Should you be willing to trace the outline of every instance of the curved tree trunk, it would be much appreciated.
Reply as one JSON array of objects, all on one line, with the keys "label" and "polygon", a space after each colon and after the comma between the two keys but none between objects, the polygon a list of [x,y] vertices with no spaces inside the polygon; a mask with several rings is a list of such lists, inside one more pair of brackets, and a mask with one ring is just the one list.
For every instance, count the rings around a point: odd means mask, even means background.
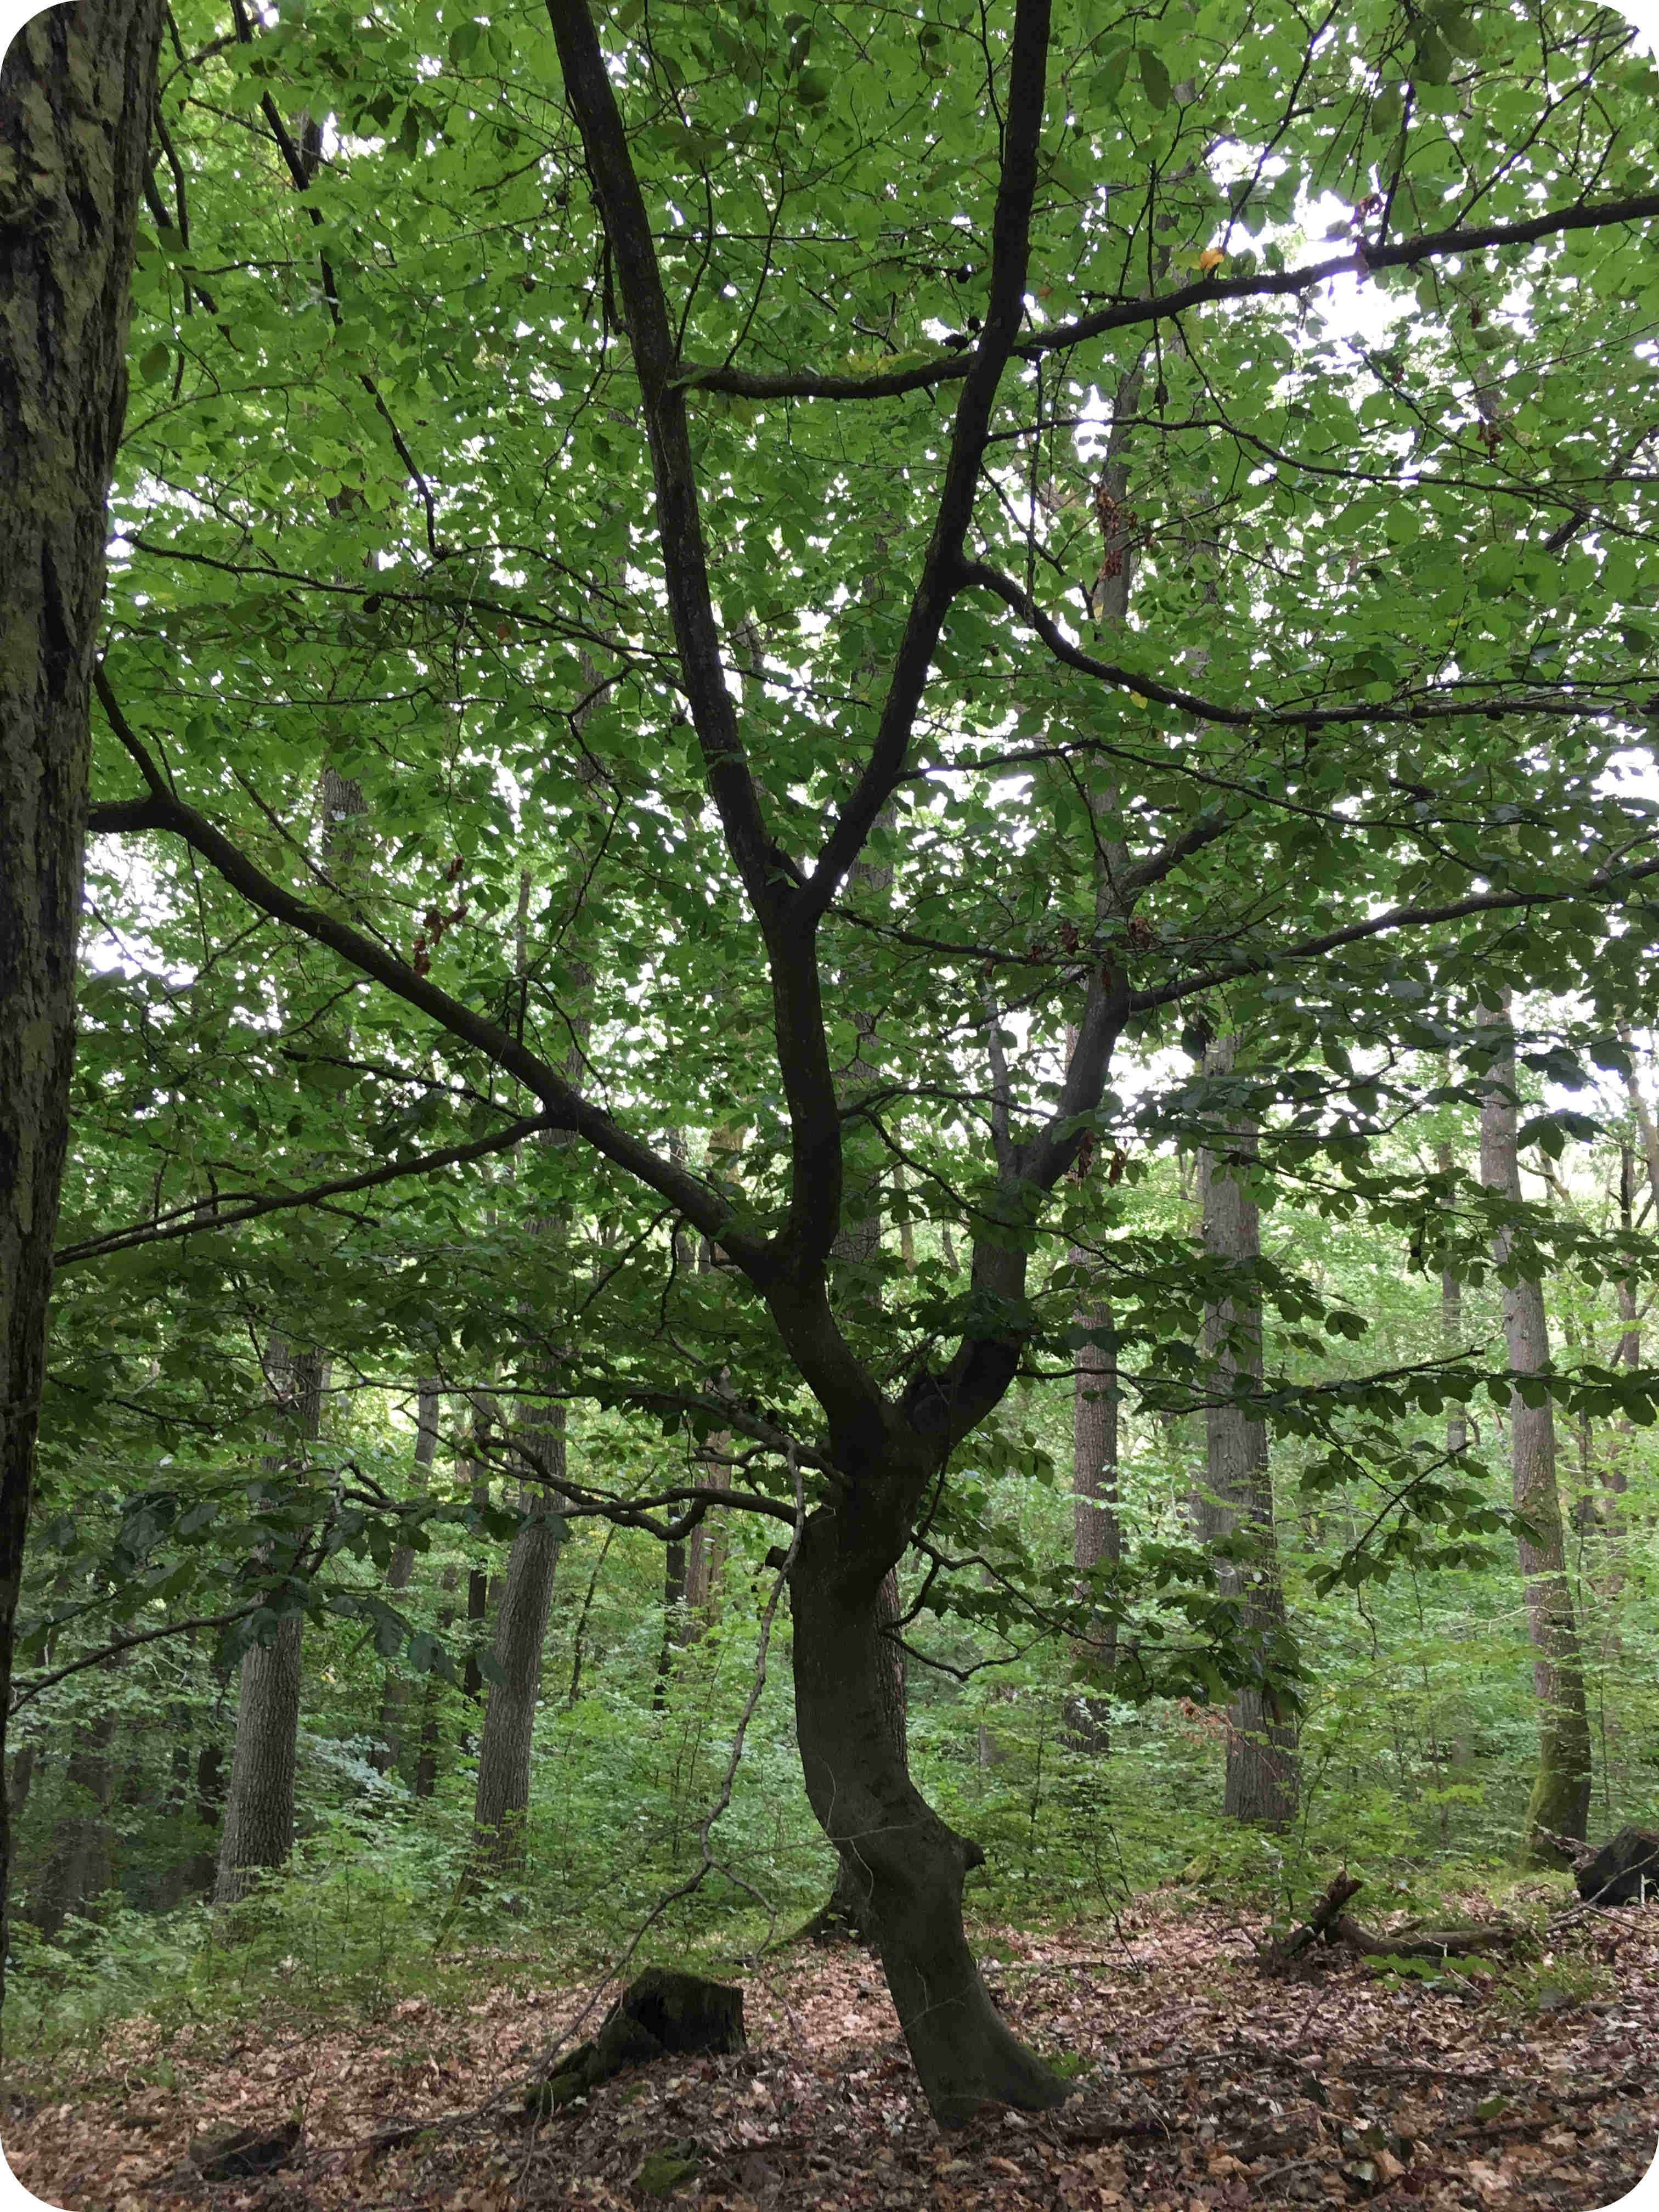
[{"label": "curved tree trunk", "polygon": [[868,1919],[902,2027],[935,2118],[945,2127],[963,2125],[988,2101],[1042,2111],[1063,2101],[1067,2085],[1010,2032],[991,2002],[966,1939],[962,1916],[963,1880],[984,1857],[978,1845],[951,1830],[917,1792],[890,1729],[891,1669],[876,1629],[878,1592],[891,1562],[880,1557],[902,1537],[856,1523],[854,1513],[821,1510],[807,1522],[791,1580],[797,1730],[806,1788],[815,1814],[844,1860],[854,1863],[867,1899]]},{"label": "curved tree trunk", "polygon": [[[247,1893],[258,1874],[283,1865],[293,1848],[295,1766],[301,1690],[302,1616],[296,1613],[282,1617],[271,1641],[251,1647],[241,1663],[234,1756],[223,1820],[214,1895],[216,1905],[234,1904]],[[314,1349],[290,1356],[273,1347],[273,1382],[290,1414],[296,1448],[319,1435],[328,1361]],[[281,1457],[267,1463],[280,1468]]]},{"label": "curved tree trunk", "polygon": [[[1522,1856],[1528,1865],[1561,1865],[1571,1862],[1557,1838],[1585,1839],[1592,1784],[1590,1739],[1580,1644],[1565,1564],[1565,1535],[1558,1485],[1553,1401],[1530,1407],[1514,1386],[1510,1407],[1514,1506],[1536,1533],[1536,1542],[1523,1536],[1518,1543],[1540,1712],[1539,1771],[1525,1817]],[[1503,1047],[1488,1066],[1492,1088],[1482,1108],[1480,1127],[1481,1182],[1516,1202],[1522,1197],[1518,1158],[1516,1075],[1508,990],[1499,1012],[1480,1009],[1482,1024],[1503,1029]],[[1534,1276],[1503,1284],[1503,1316],[1510,1368],[1516,1376],[1547,1372],[1551,1364],[1542,1283]],[[1515,1241],[1512,1231],[1502,1227],[1493,1239],[1494,1259],[1500,1271],[1507,1266]]]},{"label": "curved tree trunk", "polygon": [[[1224,1594],[1242,1598],[1245,1641],[1268,1667],[1285,1630],[1285,1609],[1277,1546],[1266,1428],[1237,1404],[1215,1403],[1206,1408],[1206,1486],[1200,1512],[1200,1535],[1208,1544],[1242,1530],[1251,1540],[1252,1555],[1247,1561],[1218,1561],[1218,1579]],[[1275,1829],[1290,1826],[1297,1811],[1299,1779],[1296,1729],[1271,1687],[1241,1688],[1231,1711],[1224,1805],[1225,1815]],[[1237,1121],[1227,1127],[1224,1143],[1201,1151],[1200,1170],[1205,1248],[1208,1255],[1243,1267],[1260,1258],[1260,1211],[1245,1179],[1256,1152],[1255,1132]],[[1239,1377],[1260,1382],[1263,1374],[1260,1303],[1255,1296],[1239,1295],[1206,1309],[1205,1346],[1212,1392],[1229,1393]],[[1203,1064],[1210,1075],[1228,1073],[1234,1065],[1234,1042],[1224,1038],[1210,1045]]]},{"label": "curved tree trunk", "polygon": [[[48,8],[15,31],[0,68],[0,148],[10,179],[0,244],[0,1751],[2,1754],[45,1365],[52,1255],[66,1146],[90,744],[88,695],[105,593],[107,491],[125,414],[131,269],[165,10],[161,0],[77,0],[73,9]],[[3,1993],[4,1898],[10,1853],[9,1814],[0,1790],[0,1993]]]}]

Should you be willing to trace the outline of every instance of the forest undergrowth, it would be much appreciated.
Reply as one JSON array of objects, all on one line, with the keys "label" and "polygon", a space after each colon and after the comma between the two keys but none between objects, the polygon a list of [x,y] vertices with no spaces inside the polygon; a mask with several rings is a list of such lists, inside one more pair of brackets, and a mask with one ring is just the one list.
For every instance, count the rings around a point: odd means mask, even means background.
[{"label": "forest undergrowth", "polygon": [[[1077,2087],[1060,2111],[1036,2119],[1005,2111],[947,2136],[927,2117],[875,1959],[860,1948],[799,1942],[749,1960],[708,1953],[696,1963],[743,1983],[750,2048],[739,2056],[667,2060],[626,2073],[545,2122],[526,2119],[522,2091],[592,2023],[609,1990],[553,1977],[532,1924],[514,1943],[452,1958],[422,1993],[329,2010],[305,1999],[297,1975],[288,2002],[270,1975],[258,2008],[197,2018],[139,2014],[106,2027],[99,2043],[14,2056],[3,2130],[11,2171],[40,2197],[78,2212],[493,2212],[538,2205],[631,2206],[661,2200],[746,2212],[809,2206],[1145,2208],[1145,2212],[1384,2201],[1431,2208],[1546,2207],[1582,2212],[1617,2203],[1650,2167],[1659,2133],[1659,1913],[1583,1911],[1554,1878],[1478,1891],[1447,1879],[1440,1899],[1461,1918],[1504,1914],[1527,1931],[1508,1960],[1409,1964],[1385,1972],[1347,1953],[1318,1949],[1290,1970],[1264,1968],[1265,1917],[1219,1897],[1166,1887],[1109,1917],[1038,1930],[981,1928],[979,1948],[999,2003],[1019,2033],[1056,2058]],[[229,2129],[294,2141],[276,2170],[213,2185],[191,2156]]]}]

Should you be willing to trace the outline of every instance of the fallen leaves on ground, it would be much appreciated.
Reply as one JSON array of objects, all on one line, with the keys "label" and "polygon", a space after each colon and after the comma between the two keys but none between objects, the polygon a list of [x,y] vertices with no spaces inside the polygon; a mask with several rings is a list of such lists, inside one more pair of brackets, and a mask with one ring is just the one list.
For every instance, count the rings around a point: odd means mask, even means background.
[{"label": "fallen leaves on ground", "polygon": [[[947,2137],[927,2118],[876,1961],[863,1951],[798,1946],[745,1977],[749,2051],[738,2057],[665,2062],[608,2082],[584,2104],[533,2125],[518,2110],[518,2092],[573,2031],[590,1990],[488,1989],[462,2010],[408,1999],[379,2020],[184,2029],[162,2052],[155,2030],[136,2022],[113,2037],[99,2063],[5,2106],[4,2151],[19,2180],[68,2212],[484,2212],[544,2206],[642,2207],[649,2184],[676,2175],[670,2203],[718,2212],[794,2212],[823,2206],[1012,2212],[1189,2212],[1381,2201],[1426,2212],[1588,2212],[1616,2203],[1649,2168],[1659,2142],[1659,1910],[1584,1915],[1518,1980],[1506,1972],[1452,1972],[1437,1988],[1379,1980],[1350,1954],[1322,1954],[1284,1978],[1259,1972],[1248,1928],[1218,1908],[1150,1899],[1112,1928],[1000,1937],[986,1977],[1019,2034],[1081,2063],[1077,2093],[1060,2111],[1036,2118],[1000,2112]],[[204,2130],[302,2129],[283,2170],[216,2186],[204,2180],[188,2154]]]}]

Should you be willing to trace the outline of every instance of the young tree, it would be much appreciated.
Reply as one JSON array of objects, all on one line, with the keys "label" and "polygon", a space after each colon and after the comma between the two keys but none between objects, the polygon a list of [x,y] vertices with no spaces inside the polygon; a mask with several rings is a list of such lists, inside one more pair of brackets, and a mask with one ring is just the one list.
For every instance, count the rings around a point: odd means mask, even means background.
[{"label": "young tree", "polygon": [[[43,1382],[53,1248],[67,1137],[89,755],[88,686],[98,647],[106,574],[106,504],[125,408],[130,278],[164,11],[161,0],[78,0],[72,9],[46,9],[16,32],[0,66],[0,143],[11,181],[0,264],[0,507],[8,518],[0,556],[4,647],[0,657],[0,1759]],[[0,1792],[0,1954],[3,1951],[10,1826]]]},{"label": "young tree", "polygon": [[[556,1506],[681,1540],[710,1505],[774,1522],[792,1598],[797,1725],[806,1790],[830,1841],[859,1861],[896,2009],[935,2114],[1057,2102],[1065,2086],[995,2012],[964,1936],[962,1886],[981,1853],[925,1802],[893,1737],[879,1595],[908,1546],[975,1550],[971,1478],[1009,1388],[1066,1341],[1075,1297],[1032,1266],[1086,1229],[1082,1142],[1127,1125],[1108,1075],[1195,998],[1262,1039],[1261,1121],[1285,1104],[1278,1155],[1360,1175],[1379,1092],[1354,1052],[1455,1048],[1492,964],[1635,1002],[1650,933],[1607,922],[1649,874],[1626,800],[1600,775],[1651,681],[1610,612],[1647,590],[1636,552],[1606,577],[1579,538],[1653,500],[1615,459],[1645,422],[1643,223],[1659,197],[1607,185],[1638,166],[1651,75],[1607,15],[1483,9],[1477,58],[1377,7],[1312,45],[1294,9],[1223,10],[1182,32],[1022,0],[986,15],[835,9],[778,40],[759,10],[668,4],[599,29],[582,0],[455,31],[441,53],[414,22],[360,75],[349,10],[315,4],[199,61],[197,236],[214,204],[232,337],[196,316],[190,420],[159,419],[134,450],[118,645],[100,689],[117,771],[98,824],[179,841],[238,898],[329,952],[355,996],[351,1061],[331,1127],[371,1145],[357,1195],[450,1175],[544,1127],[493,1203],[574,1219],[560,1319],[561,1393],[734,1441],[729,1490],[699,1474],[625,1495],[571,1468],[543,1469]],[[836,1282],[850,1160],[868,1140],[905,1164],[912,1202],[972,1249],[966,1280],[924,1262],[874,1314]],[[1079,642],[1098,558],[1092,398],[1142,356],[1136,619],[1106,658]],[[285,307],[300,254],[246,142],[276,70],[294,107],[343,118],[313,190],[340,331],[311,336]],[[1112,1246],[1122,1387],[1161,1405],[1200,1386],[1201,1301],[1173,1267]],[[313,894],[311,847],[288,831],[301,771],[325,739],[363,783],[389,854],[354,921]],[[519,989],[509,920],[527,852],[574,841],[594,857],[579,897],[597,915],[591,1065],[569,1079],[571,891],[529,917],[538,963]],[[451,1225],[433,1194],[426,1311],[446,1316],[445,1386],[477,1392],[511,1343],[517,1283],[501,1282],[493,1328],[450,1296]],[[1320,288],[1362,277],[1397,310],[1397,328],[1354,372]],[[1350,1408],[1412,1386],[1355,1381],[1347,1397],[1270,1392],[1275,1413],[1335,1437]],[[750,1127],[743,1178],[675,1158],[664,1129]],[[836,1087],[871,1014],[906,1053],[852,1109]],[[1353,212],[1330,252],[1304,250],[1297,212],[1340,185]],[[267,352],[295,397],[302,458],[250,392]],[[1013,1039],[999,1096],[981,1085],[988,1006]],[[225,944],[202,986],[229,1006],[244,958]],[[338,1357],[351,1323],[339,1261],[325,1337]],[[675,1264],[688,1226],[716,1256],[707,1278]],[[1109,913],[1097,906],[1100,848],[1121,847]],[[894,868],[879,902],[853,872],[863,857]],[[319,518],[313,478],[361,493]],[[1495,831],[1524,811],[1523,866]],[[1316,1052],[1332,1095],[1299,1103]],[[1307,1327],[1323,1303],[1276,1280]],[[1492,103],[1504,143],[1463,130]],[[278,1136],[266,1173],[311,1157]]]}]

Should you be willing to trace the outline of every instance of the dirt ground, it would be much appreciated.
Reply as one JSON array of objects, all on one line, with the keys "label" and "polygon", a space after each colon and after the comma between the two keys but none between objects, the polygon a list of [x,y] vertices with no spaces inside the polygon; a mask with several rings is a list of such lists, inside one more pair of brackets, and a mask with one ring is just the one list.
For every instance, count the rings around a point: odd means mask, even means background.
[{"label": "dirt ground", "polygon": [[[3,2105],[3,2148],[15,2175],[46,2203],[79,2212],[526,2212],[540,2206],[647,2207],[647,2183],[680,2177],[669,2202],[726,2212],[792,2212],[811,2207],[1162,2211],[1357,2203],[1581,2212],[1615,2203],[1649,2170],[1659,2142],[1659,1907],[1581,1916],[1550,1935],[1523,1964],[1451,1972],[1436,1986],[1380,1979],[1352,1954],[1320,1949],[1288,1974],[1262,1973],[1247,1928],[1225,1909],[1154,1899],[1111,1926],[993,1941],[988,1978],[1021,2035],[1080,2063],[1075,2096],[1038,2119],[1000,2113],[946,2137],[927,2115],[875,1961],[859,1949],[798,1947],[765,1962],[744,1981],[749,2051],[733,2057],[665,2061],[608,2082],[585,2104],[532,2125],[522,2112],[522,2087],[566,2038],[589,1991],[489,1989],[461,2009],[407,2000],[386,2018],[185,2028],[167,2045],[142,2021],[120,2029],[97,2061]],[[204,2132],[289,2126],[297,2140],[277,2171],[215,2185],[202,2179],[189,2152]]]}]

